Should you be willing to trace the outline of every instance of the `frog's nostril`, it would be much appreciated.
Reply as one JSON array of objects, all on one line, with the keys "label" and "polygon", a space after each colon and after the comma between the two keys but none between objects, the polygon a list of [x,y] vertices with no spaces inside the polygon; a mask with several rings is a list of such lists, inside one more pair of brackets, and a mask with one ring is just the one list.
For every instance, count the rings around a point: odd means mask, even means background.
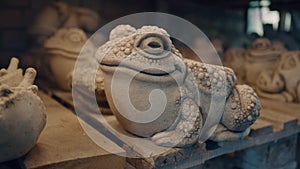
[{"label": "frog's nostril", "polygon": [[153,41],[151,42],[149,42],[148,45],[150,48],[161,48],[162,46],[159,42]]}]

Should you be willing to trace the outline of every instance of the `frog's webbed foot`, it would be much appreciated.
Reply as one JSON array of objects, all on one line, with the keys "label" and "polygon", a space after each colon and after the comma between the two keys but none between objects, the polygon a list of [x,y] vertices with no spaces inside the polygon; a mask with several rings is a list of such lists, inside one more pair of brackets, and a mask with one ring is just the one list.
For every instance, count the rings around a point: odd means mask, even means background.
[{"label": "frog's webbed foot", "polygon": [[172,147],[176,146],[177,147],[182,147],[193,144],[198,140],[199,136],[203,123],[202,115],[196,103],[190,98],[186,98],[183,102],[180,111],[181,116],[179,120],[177,125],[174,130],[169,130],[155,134],[152,138],[152,140],[155,144],[163,146]]},{"label": "frog's webbed foot", "polygon": [[184,133],[178,132],[175,130],[170,130],[172,131],[167,131],[158,133],[156,134],[152,137],[152,142],[153,140],[155,144],[167,147],[173,147],[179,144],[181,139],[184,137],[183,134]]},{"label": "frog's webbed foot", "polygon": [[261,107],[260,104],[258,97],[252,88],[246,85],[237,85],[232,91],[227,100],[223,116],[222,115],[221,123],[229,130],[233,132],[243,132],[249,128],[255,121],[258,117],[260,112]]},{"label": "frog's webbed foot", "polygon": [[210,138],[210,140],[218,142],[225,141],[231,141],[235,140],[244,139],[250,132],[250,127],[245,130],[241,132],[236,132],[230,131],[225,127],[221,124],[219,124],[217,128],[214,132]]}]

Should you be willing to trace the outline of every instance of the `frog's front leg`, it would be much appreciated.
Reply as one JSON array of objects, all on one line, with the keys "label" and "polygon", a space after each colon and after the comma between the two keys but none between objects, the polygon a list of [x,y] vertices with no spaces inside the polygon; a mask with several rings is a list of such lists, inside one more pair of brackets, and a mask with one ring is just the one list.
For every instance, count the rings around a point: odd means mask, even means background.
[{"label": "frog's front leg", "polygon": [[246,85],[236,85],[232,92],[229,96],[226,102],[224,113],[221,120],[221,124],[219,124],[218,128],[210,139],[216,141],[226,141],[230,140],[241,139],[248,135],[250,131],[250,127],[255,121],[258,117],[261,109],[260,103],[258,97],[252,88]]},{"label": "frog's front leg", "polygon": [[174,129],[164,131],[156,134],[152,137],[152,142],[153,140],[155,144],[163,146],[171,147],[175,146],[178,147],[182,147],[193,144],[198,140],[202,126],[203,126],[203,120],[202,115],[200,111],[199,106],[195,103],[193,99],[189,98],[185,98],[182,103],[182,105],[179,111],[179,120],[177,124]]}]

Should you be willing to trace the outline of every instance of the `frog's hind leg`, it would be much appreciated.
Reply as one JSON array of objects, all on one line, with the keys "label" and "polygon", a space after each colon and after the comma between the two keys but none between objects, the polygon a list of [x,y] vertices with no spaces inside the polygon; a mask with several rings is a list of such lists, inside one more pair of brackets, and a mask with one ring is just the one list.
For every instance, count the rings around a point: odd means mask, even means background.
[{"label": "frog's hind leg", "polygon": [[179,114],[180,112],[180,118],[177,125],[174,130],[169,130],[155,134],[152,138],[155,144],[163,146],[172,147],[176,146],[177,147],[182,147],[193,144],[198,140],[202,126],[203,126],[203,119],[198,105],[190,98],[186,98],[185,100],[184,98]]},{"label": "frog's hind leg", "polygon": [[[226,130],[222,129],[216,130],[214,136],[210,138],[215,141],[224,141],[228,140],[241,139],[245,137],[249,134],[250,127],[255,121],[258,118],[261,108],[259,100],[256,94],[252,88],[246,85],[237,85],[233,90],[230,96],[228,97],[224,111],[221,121],[219,128],[225,127]],[[219,134],[221,136],[215,136]]]}]

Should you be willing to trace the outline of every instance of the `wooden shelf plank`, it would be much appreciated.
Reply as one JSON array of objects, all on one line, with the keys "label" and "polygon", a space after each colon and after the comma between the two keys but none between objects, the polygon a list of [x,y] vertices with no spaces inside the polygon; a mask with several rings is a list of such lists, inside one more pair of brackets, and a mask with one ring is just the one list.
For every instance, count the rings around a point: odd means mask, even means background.
[{"label": "wooden shelf plank", "polygon": [[[150,158],[139,159],[135,158],[128,158],[127,161],[133,166],[139,168],[153,168],[168,167],[172,168],[177,167],[192,167],[201,164],[210,159],[229,153],[253,147],[296,134],[300,131],[299,118],[300,120],[300,105],[280,103],[267,100],[261,99],[262,107],[261,115],[251,127],[251,133],[246,139],[227,142],[218,143],[217,147],[210,149],[205,149],[205,144],[197,144],[190,149],[186,149],[174,148],[167,150],[162,147],[157,146],[152,143],[151,140],[142,140],[138,138],[135,140],[129,139],[126,137],[137,137],[124,130],[114,116],[110,115],[104,116],[106,121],[116,132],[112,132],[113,135],[120,140],[125,150],[133,155],[140,156],[140,154],[148,155],[152,155]],[[68,94],[59,92],[52,90],[52,93],[60,100],[64,102],[69,102],[69,104],[73,104]],[[163,154],[153,156],[153,149],[161,149]],[[142,148],[135,145],[143,144]]]},{"label": "wooden shelf plank", "polygon": [[267,109],[263,108],[261,111],[260,118],[262,118],[264,120],[272,122],[274,127],[274,131],[280,131],[280,130],[292,128],[297,126],[298,120],[296,117],[290,116],[286,114],[272,110]]},{"label": "wooden shelf plank", "polygon": [[265,135],[273,132],[273,123],[272,123],[268,121],[263,120],[262,118],[258,118],[255,123],[251,126],[251,131],[250,136],[255,137],[253,136]]},{"label": "wooden shelf plank", "polygon": [[[171,149],[159,155],[153,156],[147,159],[128,159],[132,165],[138,168],[153,168],[168,167],[172,168],[177,167],[187,168],[193,166],[199,165],[210,159],[226,154],[260,145],[292,135],[298,133],[300,130],[300,126],[297,126],[297,119],[292,119],[293,123],[288,122],[287,124],[291,124],[296,125],[292,130],[278,130],[275,132],[271,130],[273,128],[269,125],[275,124],[269,121],[264,121],[263,119],[259,119],[258,122],[263,124],[254,125],[253,130],[261,131],[260,130],[259,126],[262,126],[262,131],[266,130],[266,134],[262,134],[252,135],[243,140],[230,141],[218,143],[219,147],[210,150],[204,149],[199,148],[199,151],[191,151],[197,149],[197,148],[186,149],[176,148]],[[114,116],[107,116],[106,118],[109,123],[117,130],[121,133],[127,135],[131,135],[123,130],[119,123]],[[132,147],[135,143],[125,139],[120,138],[128,147]],[[132,151],[136,151],[136,149],[129,149]],[[163,163],[164,160],[171,161]]]},{"label": "wooden shelf plank", "polygon": [[47,115],[47,124],[38,141],[37,145],[32,149],[28,155],[26,155],[24,161],[26,168],[62,168],[66,169],[71,168],[97,168],[101,165],[101,168],[124,168],[126,161],[125,157],[114,155],[117,154],[124,155],[125,151],[106,137],[100,135],[101,139],[113,152],[113,153],[108,152],[95,144],[86,134],[81,127],[76,116],[69,110],[45,94],[39,92],[39,94],[46,105]]},{"label": "wooden shelf plank", "polygon": [[272,100],[269,100],[261,98],[260,101],[262,105],[262,107],[267,109],[274,110],[283,114],[288,114],[286,115],[292,116],[298,118],[298,124],[300,124],[300,104],[292,103],[281,102]]}]

